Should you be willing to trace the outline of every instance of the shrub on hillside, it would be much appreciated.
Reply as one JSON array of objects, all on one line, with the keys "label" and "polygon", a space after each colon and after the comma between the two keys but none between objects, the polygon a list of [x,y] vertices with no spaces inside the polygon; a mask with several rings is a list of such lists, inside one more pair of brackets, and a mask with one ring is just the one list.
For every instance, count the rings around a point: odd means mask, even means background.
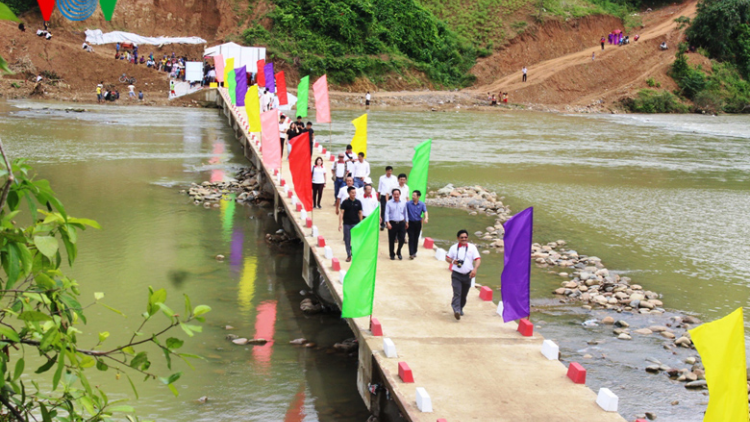
[{"label": "shrub on hillside", "polygon": [[698,5],[698,12],[688,32],[688,36],[692,45],[703,47],[709,52],[711,58],[723,61],[728,61],[738,65],[744,78],[750,79],[750,0],[703,0]]},{"label": "shrub on hillside", "polygon": [[680,102],[678,98],[673,94],[667,91],[657,91],[649,89],[644,89],[638,92],[635,98],[624,99],[623,104],[629,111],[637,113],[685,113],[689,111],[688,107]]}]

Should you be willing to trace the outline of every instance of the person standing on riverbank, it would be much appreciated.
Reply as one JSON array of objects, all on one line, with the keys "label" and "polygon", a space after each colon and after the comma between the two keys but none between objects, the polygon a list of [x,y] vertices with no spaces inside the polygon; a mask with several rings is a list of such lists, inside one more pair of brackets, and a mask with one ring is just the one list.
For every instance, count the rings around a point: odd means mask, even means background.
[{"label": "person standing on riverbank", "polygon": [[527,70],[526,66],[523,66],[522,71],[523,76],[522,77],[522,81],[525,82],[527,81]]},{"label": "person standing on riverbank", "polygon": [[380,197],[381,221],[380,229],[382,232],[385,228],[385,211],[387,203],[390,198],[391,191],[398,186],[398,180],[393,174],[393,166],[386,166],[385,170],[386,174],[380,177],[378,185],[378,190]]},{"label": "person standing on riverbank", "polygon": [[332,177],[334,184],[334,196],[335,200],[334,205],[336,205],[340,189],[344,186],[345,182],[345,178],[347,173],[347,164],[344,160],[344,153],[339,153],[338,157],[338,161],[334,162],[332,169]]},{"label": "person standing on riverbank", "polygon": [[356,188],[351,186],[347,188],[348,198],[341,203],[340,207],[341,211],[339,214],[339,231],[343,230],[345,246],[347,254],[346,262],[351,262],[351,258],[352,254],[351,249],[351,229],[363,219],[362,204],[360,200],[356,199]]},{"label": "person standing on riverbank", "polygon": [[354,162],[353,169],[352,174],[353,172],[354,183],[355,187],[360,188],[364,187],[365,183],[365,180],[369,178],[370,174],[370,168],[369,163],[364,159],[365,155],[362,151],[358,155],[358,160]]},{"label": "person standing on riverbank", "polygon": [[365,100],[366,110],[369,110],[370,105],[371,101],[371,95],[369,91],[368,91],[365,96]]},{"label": "person standing on riverbank", "polygon": [[101,81],[100,84],[98,84],[96,88],[97,100],[98,103],[102,103],[103,97],[103,81]]},{"label": "person standing on riverbank", "polygon": [[446,262],[450,263],[452,271],[451,279],[453,291],[453,295],[451,305],[454,312],[455,319],[458,320],[464,315],[463,310],[466,304],[468,292],[471,288],[471,281],[476,275],[478,269],[481,263],[481,257],[475,245],[468,243],[468,231],[463,229],[458,231],[457,235],[458,243],[451,246],[446,257]]},{"label": "person standing on riverbank", "polygon": [[[400,199],[401,192],[398,188],[394,188],[391,193],[393,197],[387,204],[386,209],[386,225],[388,229],[389,245],[389,255],[391,260],[395,260],[396,254],[399,260],[402,260],[401,250],[405,241],[405,235],[408,228],[408,219],[406,207],[406,202]],[[396,239],[398,239],[398,249],[394,252]]]},{"label": "person standing on riverbank", "polygon": [[[408,237],[409,259],[416,259],[420,235],[421,234],[423,222],[428,224],[428,215],[427,208],[424,202],[420,200],[421,193],[418,189],[412,192],[412,201],[406,203],[408,219]],[[424,214],[424,220],[422,217]]]},{"label": "person standing on riverbank", "polygon": [[322,196],[326,181],[326,172],[323,159],[320,157],[316,157],[315,164],[312,169],[313,198],[313,208],[321,209],[321,202]]},{"label": "person standing on riverbank", "polygon": [[606,41],[604,36],[602,36],[600,40],[601,48],[601,50],[604,50],[605,46],[605,41]]}]

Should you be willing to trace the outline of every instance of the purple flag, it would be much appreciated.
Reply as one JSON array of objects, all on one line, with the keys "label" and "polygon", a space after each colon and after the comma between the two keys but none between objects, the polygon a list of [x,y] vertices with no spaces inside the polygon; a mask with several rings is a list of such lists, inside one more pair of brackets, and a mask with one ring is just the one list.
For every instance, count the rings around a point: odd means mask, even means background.
[{"label": "purple flag", "polygon": [[246,93],[248,89],[247,82],[247,75],[245,65],[243,67],[235,69],[236,93],[236,107],[245,107],[245,99]]},{"label": "purple flag", "polygon": [[533,214],[533,206],[515,215],[504,224],[505,231],[504,238],[505,251],[504,256],[504,267],[501,278],[501,286],[503,309],[503,321],[508,322],[530,316],[530,279]]},{"label": "purple flag", "polygon": [[275,93],[275,87],[274,70],[273,63],[266,63],[263,70],[265,78],[265,86],[270,93]]}]

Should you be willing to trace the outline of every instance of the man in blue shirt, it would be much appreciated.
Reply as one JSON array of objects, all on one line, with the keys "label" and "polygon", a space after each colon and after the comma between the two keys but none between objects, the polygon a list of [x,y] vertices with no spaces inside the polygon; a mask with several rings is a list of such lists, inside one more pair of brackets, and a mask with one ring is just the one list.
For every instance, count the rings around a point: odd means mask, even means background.
[{"label": "man in blue shirt", "polygon": [[[409,258],[412,259],[416,258],[420,234],[422,229],[422,223],[428,223],[428,214],[426,206],[424,202],[420,201],[421,193],[418,189],[412,192],[412,200],[406,204],[408,219],[408,223],[407,227],[408,235]],[[424,221],[422,218],[422,214],[424,214]]]},{"label": "man in blue shirt", "polygon": [[394,253],[395,240],[398,239],[398,246],[397,255],[400,261],[402,258],[401,251],[402,247],[405,242],[405,234],[408,227],[408,220],[406,208],[406,202],[400,199],[401,192],[398,188],[392,189],[392,199],[387,202],[386,209],[386,225],[388,229],[390,259],[395,260],[396,253]]}]

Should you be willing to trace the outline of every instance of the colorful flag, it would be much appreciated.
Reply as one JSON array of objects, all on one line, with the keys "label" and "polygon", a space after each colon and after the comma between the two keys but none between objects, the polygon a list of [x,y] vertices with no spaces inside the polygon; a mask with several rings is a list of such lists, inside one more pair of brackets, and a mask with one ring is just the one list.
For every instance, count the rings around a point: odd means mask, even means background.
[{"label": "colorful flag", "polygon": [[274,67],[272,62],[264,65],[264,72],[265,86],[269,93],[275,93]]},{"label": "colorful flag", "polygon": [[236,105],[236,83],[235,70],[231,68],[231,71],[227,73],[228,93],[230,97],[230,102],[232,105]]},{"label": "colorful flag", "polygon": [[297,109],[296,116],[299,117],[307,117],[308,109],[309,82],[309,76],[304,76],[300,81],[298,87],[296,109]]},{"label": "colorful flag", "polygon": [[224,87],[228,89],[230,84],[229,74],[234,68],[234,58],[227,58],[225,63],[224,72]]},{"label": "colorful flag", "polygon": [[286,83],[284,71],[280,71],[275,75],[277,92],[277,96],[279,100],[279,105],[288,105],[288,100]]},{"label": "colorful flag", "polygon": [[224,71],[225,67],[224,66],[224,59],[222,55],[217,55],[212,57],[214,57],[214,65],[216,74],[216,78],[217,82],[224,82],[224,75],[225,77]]},{"label": "colorful flag", "polygon": [[355,119],[351,122],[355,127],[355,134],[351,142],[352,147],[355,154],[362,152],[367,156],[367,114],[363,114],[363,115]]},{"label": "colorful flag", "polygon": [[263,161],[268,166],[270,170],[281,169],[281,155],[279,129],[279,115],[277,110],[271,110],[261,114],[262,137],[261,140],[261,152]]},{"label": "colorful flag", "polygon": [[707,410],[704,416],[703,422],[748,422],[748,416],[747,377],[744,332],[743,309],[739,308],[727,316],[710,323],[703,324],[696,328],[689,331],[692,341],[700,355],[705,369],[705,376],[709,392],[709,400]]},{"label": "colorful flag", "polygon": [[240,107],[245,107],[245,99],[248,88],[247,85],[247,79],[246,66],[241,66],[243,67],[235,69],[235,81],[236,85],[235,89],[237,106]]},{"label": "colorful flag", "polygon": [[327,75],[323,75],[314,83],[313,87],[316,111],[316,123],[331,123],[330,106],[327,79]]},{"label": "colorful flag", "polygon": [[312,204],[313,200],[312,195],[311,155],[309,132],[305,132],[300,135],[293,138],[289,141],[290,146],[289,161],[289,168],[292,175],[292,179],[294,186],[294,190],[303,207],[307,211],[312,211]]},{"label": "colorful flag", "polygon": [[264,72],[265,60],[258,60],[256,66],[257,70],[256,77],[256,82],[259,87],[264,86],[265,86],[265,77]]},{"label": "colorful flag", "polygon": [[[408,177],[409,185],[411,191],[419,190],[423,198],[426,197],[427,190],[428,174],[430,157],[431,151],[432,141],[431,139],[421,143],[415,147],[415,152],[413,156],[412,163],[413,165]],[[410,198],[406,198],[407,202]]]},{"label": "colorful flag", "polygon": [[110,21],[112,20],[112,16],[116,5],[117,0],[100,0],[100,6],[104,15],[106,21]]},{"label": "colorful flag", "polygon": [[379,227],[380,212],[378,207],[367,217],[351,230],[351,236],[352,258],[351,265],[344,278],[343,288],[342,318],[354,318],[372,315],[377,266]]},{"label": "colorful flag", "polygon": [[257,85],[252,85],[247,91],[245,99],[245,110],[247,117],[250,132],[261,132],[262,128],[261,121],[260,104]]},{"label": "colorful flag", "polygon": [[44,21],[50,21],[52,12],[53,12],[55,5],[55,0],[37,0]]},{"label": "colorful flag", "polygon": [[504,258],[504,267],[501,277],[501,290],[503,306],[503,321],[508,322],[530,316],[530,278],[533,217],[533,206],[520,212],[507,221],[504,225],[505,229],[504,240],[505,249]]}]

